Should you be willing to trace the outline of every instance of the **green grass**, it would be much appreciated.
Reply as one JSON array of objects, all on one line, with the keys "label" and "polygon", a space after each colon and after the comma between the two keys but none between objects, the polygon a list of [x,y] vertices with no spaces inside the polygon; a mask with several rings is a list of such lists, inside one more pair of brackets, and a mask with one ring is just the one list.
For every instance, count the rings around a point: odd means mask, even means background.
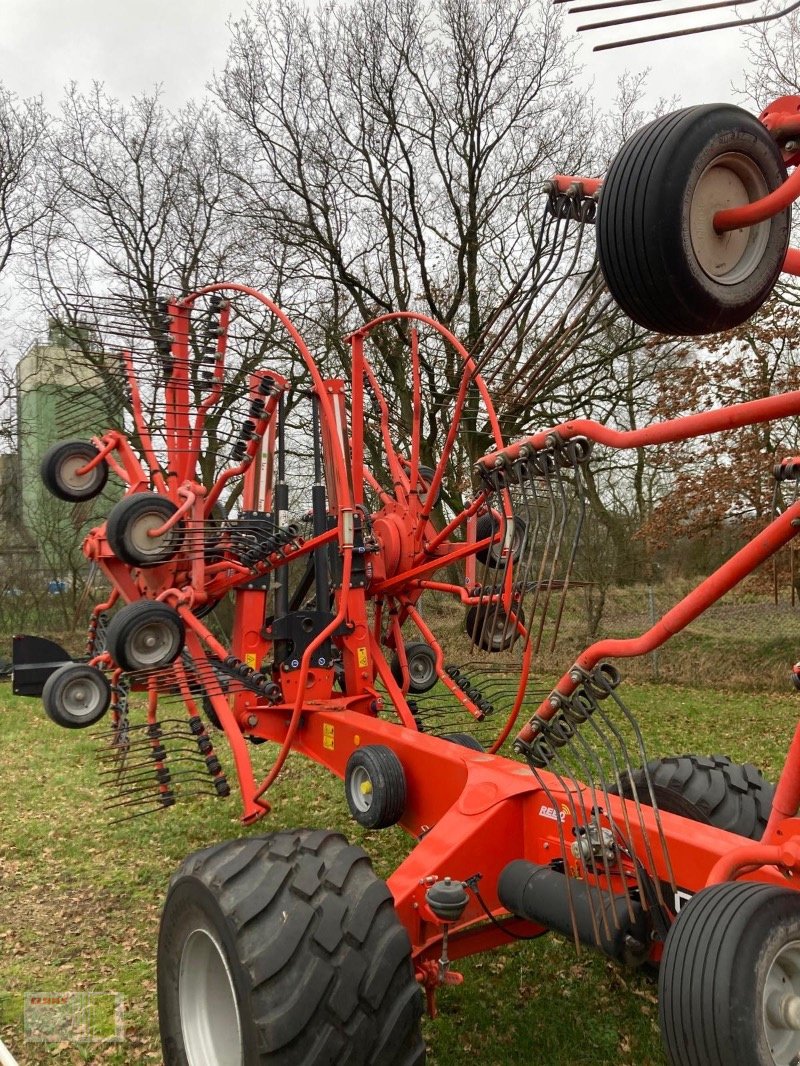
[{"label": "green grass", "polygon": [[[57,730],[44,716],[38,701],[15,699],[6,687],[0,693],[0,733],[4,762],[0,807],[3,829],[0,838],[0,1036],[25,1066],[49,1063],[159,1063],[154,964],[159,911],[170,875],[188,852],[222,839],[299,825],[337,828],[369,851],[380,874],[386,877],[408,848],[399,829],[367,834],[349,819],[341,784],[319,768],[293,757],[270,795],[274,811],[260,826],[248,831],[239,826],[237,800],[190,800],[167,812],[110,827],[105,793],[99,785],[92,739],[83,733]],[[655,986],[643,976],[627,972],[589,952],[576,956],[573,946],[554,936],[516,945],[459,963],[465,984],[439,993],[440,1018],[424,1023],[431,1065],[450,1066],[470,1058],[483,1066],[530,1063],[551,1066],[665,1066],[658,1033]],[[645,730],[650,755],[720,751],[739,761],[752,760],[770,777],[776,778],[797,717],[798,703],[791,695],[724,693],[631,683],[623,691]],[[23,993],[73,990],[121,993],[126,1003],[126,1039],[122,1045],[48,1046],[23,1043],[21,1011]],[[265,768],[271,755],[266,744],[257,753]]]}]

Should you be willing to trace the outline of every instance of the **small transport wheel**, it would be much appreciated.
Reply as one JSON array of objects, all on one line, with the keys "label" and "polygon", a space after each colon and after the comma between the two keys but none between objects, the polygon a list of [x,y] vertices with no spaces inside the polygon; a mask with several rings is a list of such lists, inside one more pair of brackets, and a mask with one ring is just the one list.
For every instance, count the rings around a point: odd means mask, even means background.
[{"label": "small transport wheel", "polygon": [[[505,567],[509,556],[503,554],[505,546],[502,539],[476,552],[476,559],[492,568],[500,568]],[[513,519],[513,531],[511,535],[510,554],[513,562],[517,562],[521,555],[527,530],[527,523],[521,516],[514,514]],[[492,535],[497,535],[506,525],[493,514],[487,513],[479,517],[476,524],[476,540],[480,541]]]},{"label": "small transport wheel", "polygon": [[734,1062],[755,1066],[790,1066],[800,1061],[800,892],[781,886],[754,882],[729,882],[702,889],[682,908],[667,937],[659,975],[659,1011],[662,1037],[672,1066],[729,1066]]},{"label": "small transport wheel", "polygon": [[[424,465],[420,465],[418,469],[419,476],[426,486],[430,486],[435,475],[435,470],[431,467]],[[433,501],[432,506],[435,507],[439,500],[441,493],[441,485]],[[427,502],[427,492],[420,493],[420,499],[423,504]]]},{"label": "small transport wheel", "polygon": [[389,889],[373,872],[367,854],[335,833],[324,830],[295,830],[225,842],[189,856],[172,879],[161,919],[157,956],[158,1007],[164,1066],[326,1066],[334,1062],[365,1066],[424,1066],[426,1049],[419,1030],[423,999],[413,973],[409,937],[398,919]]},{"label": "small transport wheel", "polygon": [[182,651],[185,639],[185,628],[182,618],[173,608],[159,601],[140,600],[123,606],[111,619],[106,632],[106,649],[118,666],[125,671],[140,671],[161,669],[174,661]]},{"label": "small transport wheel", "polygon": [[718,210],[751,203],[776,190],[787,179],[780,149],[762,124],[749,113],[733,105],[705,105],[689,108],[658,118],[632,136],[618,153],[602,186],[597,215],[596,235],[600,265],[611,294],[629,318],[648,329],[674,335],[702,335],[730,329],[747,320],[769,296],[781,270],[789,242],[791,207],[755,226],[718,234],[712,220]]},{"label": "small transport wheel", "polygon": [[465,626],[467,634],[479,649],[494,653],[504,651],[512,647],[518,635],[516,619],[523,626],[525,621],[522,609],[518,608],[513,618],[508,617],[501,606],[489,603],[473,605],[467,612]]},{"label": "small transport wheel", "polygon": [[353,751],[347,762],[345,776],[345,793],[350,810],[355,820],[365,828],[376,829],[385,828],[396,824],[405,812],[407,793],[405,774],[401,762],[393,750],[383,745],[369,745]]},{"label": "small transport wheel", "polygon": [[479,740],[470,734],[458,732],[446,733],[438,735],[440,739],[453,743],[468,749],[485,753],[485,749]]},{"label": "small transport wheel", "polygon": [[[680,815],[755,840],[761,839],[769,819],[775,787],[751,764],[736,764],[724,755],[709,756],[685,755],[652,760],[647,765],[656,804],[660,810]],[[622,795],[630,799],[635,789],[641,803],[652,805],[643,769],[622,777]]]},{"label": "small transport wheel", "polygon": [[[405,645],[405,652],[409,681],[409,693],[420,694],[429,690],[436,684],[438,677],[436,670],[436,655],[432,648],[426,642],[413,642]],[[396,652],[392,655],[391,666],[392,673],[399,686],[403,684],[403,670],[398,656]]]},{"label": "small transport wheel", "polygon": [[107,676],[92,666],[79,663],[67,663],[51,673],[43,687],[42,700],[45,711],[52,721],[65,728],[75,729],[88,727],[100,720],[109,708],[111,700],[111,689]]},{"label": "small transport wheel", "polygon": [[111,549],[118,558],[129,565],[141,567],[157,566],[171,559],[178,550],[183,539],[184,529],[181,521],[157,538],[150,536],[150,532],[159,528],[178,511],[177,505],[166,497],[153,493],[145,492],[124,497],[114,506],[109,514],[106,527],[106,535]]},{"label": "small transport wheel", "polygon": [[92,443],[77,440],[59,442],[51,446],[43,455],[40,465],[40,475],[45,486],[55,497],[70,502],[80,502],[94,498],[101,493],[107,482],[109,470],[106,460],[102,460],[90,470],[84,473],[77,473],[89,462],[98,456],[98,450]]}]

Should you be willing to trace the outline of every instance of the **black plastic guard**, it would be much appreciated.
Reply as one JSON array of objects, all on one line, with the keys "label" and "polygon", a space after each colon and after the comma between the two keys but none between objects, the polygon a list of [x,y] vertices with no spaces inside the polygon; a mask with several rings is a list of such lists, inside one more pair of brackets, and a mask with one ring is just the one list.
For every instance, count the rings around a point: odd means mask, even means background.
[{"label": "black plastic guard", "polygon": [[29,635],[14,635],[12,646],[13,674],[13,691],[15,695],[40,697],[45,683],[51,674],[62,665],[74,661],[70,655],[57,643],[48,639]]}]

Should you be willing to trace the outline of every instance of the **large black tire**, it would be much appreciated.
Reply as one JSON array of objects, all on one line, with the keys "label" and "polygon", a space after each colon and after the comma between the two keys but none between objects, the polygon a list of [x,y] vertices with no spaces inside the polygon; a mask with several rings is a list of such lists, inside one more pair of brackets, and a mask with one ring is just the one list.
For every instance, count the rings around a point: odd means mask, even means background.
[{"label": "large black tire", "polygon": [[100,453],[92,443],[78,440],[56,442],[43,455],[40,464],[40,474],[45,487],[59,499],[75,503],[91,499],[100,494],[107,483],[109,470],[107,462],[103,459],[87,473],[79,476],[77,472]]},{"label": "large black tire", "polygon": [[[740,765],[721,755],[708,756],[686,755],[652,760],[647,765],[658,809],[760,841],[769,818],[775,787],[751,764]],[[631,798],[634,787],[641,802],[650,805],[651,801],[643,770],[639,769],[622,778],[622,795]]]},{"label": "large black tire", "polygon": [[[433,649],[425,642],[413,642],[405,645],[405,653],[408,671],[409,683],[408,692],[415,694],[421,694],[428,691],[435,686],[438,680],[438,675],[436,669],[436,655]],[[392,657],[390,666],[393,675],[398,684],[402,686],[404,680],[403,669],[396,651]]]},{"label": "large black tire", "polygon": [[67,663],[50,674],[42,688],[42,700],[45,711],[50,719],[62,727],[71,729],[85,728],[94,724],[104,716],[111,702],[111,690],[109,682],[104,673],[89,665],[80,663]]},{"label": "large black tire", "polygon": [[368,745],[352,752],[346,764],[345,777],[345,792],[349,808],[355,820],[366,829],[381,829],[395,825],[401,819],[407,805],[407,784],[402,764],[394,751],[385,745]]},{"label": "large black tire", "polygon": [[709,887],[696,894],[681,910],[667,937],[659,978],[659,1010],[662,1036],[672,1066],[730,1066],[731,1062],[749,1066],[785,1066],[800,1061],[800,1030],[790,1027],[781,1015],[781,1003],[786,1004],[797,1019],[797,1000],[800,995],[800,893],[780,886],[747,882],[732,882]]},{"label": "large black tire", "polygon": [[140,600],[121,607],[112,618],[106,630],[106,649],[118,666],[125,671],[141,671],[161,669],[173,662],[181,653],[185,640],[185,627],[182,618],[173,608],[159,601]]},{"label": "large black tire", "polygon": [[711,225],[716,210],[754,201],[777,189],[787,176],[779,147],[760,122],[743,109],[730,105],[707,105],[688,108],[657,119],[632,136],[617,155],[603,184],[597,214],[597,246],[601,268],[613,297],[629,317],[649,330],[676,335],[702,335],[732,328],[748,319],[769,296],[780,272],[789,241],[791,208],[762,224],[718,236]]},{"label": "large black tire", "polygon": [[185,531],[181,521],[159,537],[148,537],[148,531],[160,528],[178,509],[174,502],[163,496],[153,493],[146,492],[124,497],[112,508],[107,520],[106,535],[111,549],[118,558],[129,565],[140,567],[153,567],[170,560],[180,548]]},{"label": "large black tire", "polygon": [[[224,843],[189,856],[172,879],[161,919],[157,960],[159,1016],[164,1066],[330,1066],[423,1066],[426,1050],[420,1032],[421,994],[412,969],[408,935],[395,914],[392,895],[372,870],[367,854],[337,834],[323,830],[294,830]],[[228,1038],[239,1020],[241,1048]],[[187,1053],[186,1039],[195,1040],[194,1054]]]}]

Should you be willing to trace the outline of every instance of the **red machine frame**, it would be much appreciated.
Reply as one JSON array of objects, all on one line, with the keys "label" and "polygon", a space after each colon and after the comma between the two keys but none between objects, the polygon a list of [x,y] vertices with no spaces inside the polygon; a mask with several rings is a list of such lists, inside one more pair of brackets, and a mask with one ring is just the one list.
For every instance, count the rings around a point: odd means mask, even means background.
[{"label": "red machine frame", "polygon": [[[266,369],[250,377],[251,398],[266,397],[241,460],[223,471],[209,490],[196,479],[204,416],[221,396],[229,305],[223,302],[215,368],[206,394],[190,418],[190,314],[197,299],[223,293],[249,296],[263,305],[286,329],[310,376],[320,415],[329,510],[336,526],[307,540],[298,537],[278,556],[265,556],[258,570],[262,575],[329,544],[337,544],[342,564],[330,621],[305,648],[297,668],[282,678],[282,698],[276,704],[247,691],[209,697],[232,751],[247,824],[270,811],[265,795],[292,750],[307,756],[343,778],[352,752],[369,745],[387,745],[396,753],[406,774],[408,801],[400,823],[417,844],[388,880],[398,914],[411,939],[414,964],[434,1013],[436,986],[460,981],[448,962],[508,941],[509,934],[536,936],[546,928],[507,914],[495,890],[501,871],[515,858],[545,865],[558,856],[570,864],[568,840],[578,812],[597,807],[592,785],[575,790],[545,768],[534,778],[526,764],[498,754],[524,708],[525,685],[489,752],[469,751],[422,732],[380,646],[387,611],[393,644],[402,662],[401,627],[409,619],[435,651],[440,679],[472,716],[476,710],[443,668],[443,651],[417,607],[425,589],[447,592],[469,607],[482,602],[469,588],[475,553],[498,544],[497,534],[476,540],[475,518],[487,504],[489,489],[480,489],[465,510],[438,530],[430,517],[455,441],[468,387],[476,386],[487,413],[495,448],[478,462],[478,475],[498,474],[522,457],[580,437],[618,450],[681,441],[697,436],[800,414],[800,390],[620,433],[590,420],[573,420],[505,446],[489,393],[472,358],[452,333],[426,316],[410,312],[382,315],[349,336],[352,371],[348,417],[345,382],[323,377],[302,338],[285,314],[264,295],[244,285],[216,284],[168,304],[173,370],[166,388],[165,434],[171,461],[165,471],[156,457],[130,356],[126,364],[141,460],[118,431],[94,439],[98,454],[80,473],[106,462],[126,484],[128,496],[153,490],[171,500],[177,509],[153,537],[182,522],[188,543],[202,531],[227,483],[243,478],[243,507],[267,511],[273,507],[271,462],[284,379]],[[684,819],[608,795],[604,817],[625,825],[634,852],[648,852],[656,878],[675,892],[693,893],[710,884],[737,877],[789,885],[800,867],[800,724],[782,770],[766,836],[754,844],[710,826],[695,823],[687,836]],[[92,626],[118,600],[153,599],[175,607],[186,626],[186,648],[192,659],[229,655],[256,667],[267,655],[271,640],[264,627],[267,592],[248,588],[253,571],[230,560],[210,561],[196,551],[188,568],[172,561],[137,571],[116,558],[102,525],[88,536],[84,551],[106,574],[116,591],[94,614]],[[391,440],[388,408],[364,349],[373,330],[402,321],[409,329],[414,409],[422,404],[417,326],[432,330],[454,349],[463,364],[454,417],[430,483],[420,477],[420,420],[415,418],[409,457],[399,455]],[[561,705],[605,658],[643,655],[667,641],[800,532],[800,508],[796,502],[639,638],[602,641],[584,651],[522,728],[515,743],[524,753]],[[426,901],[429,886],[446,876],[469,884],[482,877],[482,897],[473,894],[457,922],[443,923]],[[382,489],[365,464],[363,417],[367,387],[376,399],[393,492]],[[355,530],[367,483],[382,503],[372,520],[379,548],[369,556],[366,585],[353,585]],[[753,224],[782,209],[800,194],[800,167],[780,190],[758,203],[722,213],[715,221],[720,230]],[[223,646],[195,611],[230,591],[237,593],[233,648]],[[255,778],[246,737],[271,741],[279,746],[272,768],[261,781]],[[520,669],[529,676],[532,646],[507,582],[493,594],[512,617],[525,645]],[[342,654],[343,692],[335,692],[333,668],[315,664],[315,653],[331,639]],[[596,195],[599,182],[560,176],[554,180],[559,192],[577,196]],[[796,114],[783,99],[762,114],[766,126],[784,131],[780,115],[791,112],[790,132],[796,132]],[[457,561],[467,564],[466,585],[439,580],[436,572]],[[608,881],[637,883],[638,871],[625,857]],[[188,679],[175,672],[190,716],[199,713]],[[800,249],[788,252],[783,270],[800,277]],[[122,674],[106,651],[89,663]],[[514,521],[510,498],[501,492],[504,523]],[[387,696],[400,723],[379,717]],[[800,163],[800,153],[788,152],[787,164]],[[443,939],[450,956],[443,967]]]}]

